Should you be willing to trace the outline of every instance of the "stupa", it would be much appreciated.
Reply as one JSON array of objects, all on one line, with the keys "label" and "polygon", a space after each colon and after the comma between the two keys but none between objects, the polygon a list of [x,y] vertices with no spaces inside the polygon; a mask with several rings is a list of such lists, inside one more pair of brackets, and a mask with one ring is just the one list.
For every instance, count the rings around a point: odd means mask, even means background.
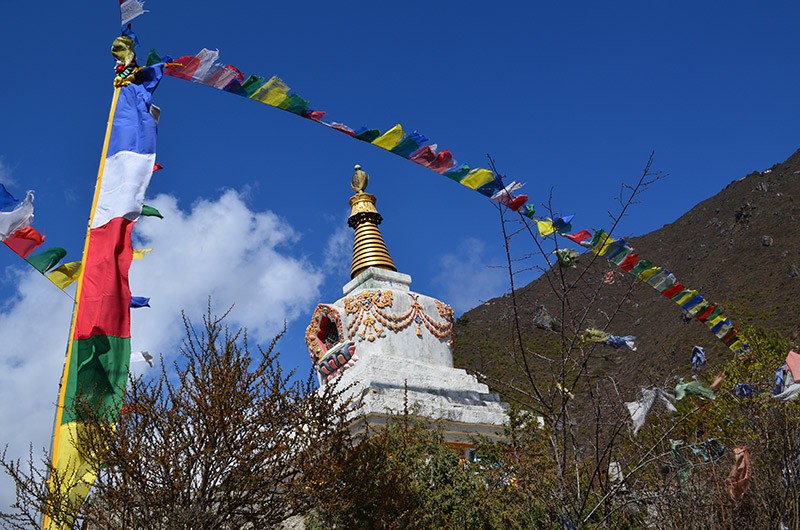
[{"label": "stupa", "polygon": [[500,438],[507,417],[505,404],[483,384],[463,370],[453,367],[452,352],[454,313],[451,307],[439,300],[410,290],[411,277],[397,271],[379,228],[382,218],[376,207],[376,196],[364,192],[369,177],[357,165],[352,186],[355,195],[350,198],[351,214],[347,223],[355,232],[350,282],[343,286],[343,297],[331,304],[318,304],[306,332],[306,341],[320,384],[325,385],[335,380],[364,403],[355,430],[383,425],[392,413],[402,413],[406,406],[415,415],[432,420],[444,430],[445,440],[451,444],[469,447],[471,438],[477,435]]}]

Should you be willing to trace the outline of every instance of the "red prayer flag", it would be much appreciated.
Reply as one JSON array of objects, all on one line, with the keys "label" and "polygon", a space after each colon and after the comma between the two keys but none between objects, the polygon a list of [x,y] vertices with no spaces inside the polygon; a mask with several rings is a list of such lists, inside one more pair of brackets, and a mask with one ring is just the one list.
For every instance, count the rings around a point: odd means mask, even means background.
[{"label": "red prayer flag", "polygon": [[437,155],[436,160],[431,163],[428,167],[433,170],[441,174],[443,174],[451,169],[455,166],[455,161],[452,156],[451,152],[448,150],[443,150]]},{"label": "red prayer flag", "polygon": [[409,156],[409,160],[425,167],[429,167],[436,159],[436,153],[435,149],[431,146],[423,146]]},{"label": "red prayer flag", "polygon": [[326,112],[322,111],[307,110],[302,113],[303,117],[316,121],[320,121],[326,114]]},{"label": "red prayer flag", "polygon": [[628,272],[629,272],[633,269],[635,265],[638,260],[639,255],[636,252],[627,256],[624,261],[620,264],[620,268]]},{"label": "red prayer flag", "polygon": [[[663,297],[671,298],[673,297],[685,289],[685,287],[682,283],[678,282],[676,284],[662,292]],[[699,316],[698,319],[699,321]]]},{"label": "red prayer flag", "polygon": [[580,244],[584,241],[592,236],[588,229],[584,229],[574,234],[564,234],[564,238],[565,237],[571,240],[576,243]]},{"label": "red prayer flag", "polygon": [[191,80],[193,75],[201,64],[201,60],[195,56],[183,56],[174,60],[168,68],[167,73],[171,76],[187,80]]},{"label": "red prayer flag", "polygon": [[526,203],[528,199],[528,195],[523,194],[515,197],[510,200],[506,205],[510,209],[513,211],[517,211]]},{"label": "red prayer flag", "polygon": [[706,310],[699,314],[695,317],[698,321],[703,322],[716,310],[716,306],[712,305],[711,304]]},{"label": "red prayer flag", "polygon": [[4,243],[16,253],[23,258],[27,258],[36,248],[44,242],[44,237],[37,230],[30,226],[26,226],[17,230],[4,240]]}]

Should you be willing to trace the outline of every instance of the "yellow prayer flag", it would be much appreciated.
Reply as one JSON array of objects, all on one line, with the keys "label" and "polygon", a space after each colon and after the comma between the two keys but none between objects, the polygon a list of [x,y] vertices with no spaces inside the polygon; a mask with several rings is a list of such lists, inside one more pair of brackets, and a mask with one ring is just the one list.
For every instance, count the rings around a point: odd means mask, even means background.
[{"label": "yellow prayer flag", "polygon": [[150,248],[146,248],[144,249],[133,249],[133,254],[132,259],[135,260],[140,260],[144,258],[146,254],[152,251],[154,249]]},{"label": "yellow prayer flag", "polygon": [[672,300],[677,304],[681,306],[686,303],[693,299],[697,294],[697,290],[689,290],[688,292]]},{"label": "yellow prayer flag", "polygon": [[730,349],[735,352],[746,345],[742,340],[738,339],[736,341],[729,345],[729,349]]},{"label": "yellow prayer flag", "polygon": [[552,219],[548,218],[544,221],[540,220],[536,220],[537,225],[539,233],[541,237],[545,237],[553,234],[556,230],[553,225]]},{"label": "yellow prayer flag", "polygon": [[616,239],[610,237],[607,233],[603,232],[598,241],[598,243],[591,250],[599,256],[603,256],[607,251],[609,247]]},{"label": "yellow prayer flag", "polygon": [[477,168],[470,171],[460,182],[463,185],[476,190],[482,186],[491,182],[494,180],[494,176],[493,172],[487,169]]},{"label": "yellow prayer flag", "polygon": [[[58,490],[55,494],[57,499],[77,506],[86,498],[96,478],[94,466],[81,455],[76,446],[82,438],[88,437],[91,430],[98,428],[87,423],[77,422],[70,422],[57,427],[58,460],[54,464],[54,471],[58,476]],[[44,526],[45,530],[70,530],[74,521],[73,517],[68,511],[58,520],[54,520],[50,517],[45,518]]]},{"label": "yellow prayer flag", "polygon": [[639,275],[639,279],[642,281],[646,281],[655,274],[661,271],[663,267],[654,266],[653,268],[647,269],[641,273]]},{"label": "yellow prayer flag", "polygon": [[81,262],[69,262],[58,267],[47,274],[47,278],[62,290],[64,289],[77,280],[81,267]]},{"label": "yellow prayer flag", "polygon": [[286,99],[289,90],[289,88],[281,79],[276,76],[274,76],[251,95],[250,98],[272,106],[277,106]]},{"label": "yellow prayer flag", "polygon": [[712,328],[721,322],[725,321],[728,318],[723,314],[721,314],[712,320],[706,322],[706,326],[710,329]]},{"label": "yellow prayer flag", "polygon": [[397,124],[385,133],[373,141],[372,144],[388,150],[390,150],[397,146],[405,135],[401,125]]}]

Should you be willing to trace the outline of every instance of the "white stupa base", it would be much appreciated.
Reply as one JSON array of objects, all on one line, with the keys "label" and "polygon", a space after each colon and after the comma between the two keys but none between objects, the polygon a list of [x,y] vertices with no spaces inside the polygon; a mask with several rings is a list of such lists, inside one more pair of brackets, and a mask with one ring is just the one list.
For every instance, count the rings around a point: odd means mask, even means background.
[{"label": "white stupa base", "polygon": [[402,414],[406,407],[414,417],[423,417],[435,427],[443,429],[446,443],[469,444],[474,437],[483,436],[496,440],[503,436],[504,425],[507,421],[506,405],[482,383],[462,369],[413,362],[405,358],[386,356],[373,356],[366,362],[362,359],[352,367],[342,373],[337,382],[340,389],[353,385],[346,391],[363,404],[358,413],[362,418],[352,425],[355,432],[383,426],[392,415]]}]

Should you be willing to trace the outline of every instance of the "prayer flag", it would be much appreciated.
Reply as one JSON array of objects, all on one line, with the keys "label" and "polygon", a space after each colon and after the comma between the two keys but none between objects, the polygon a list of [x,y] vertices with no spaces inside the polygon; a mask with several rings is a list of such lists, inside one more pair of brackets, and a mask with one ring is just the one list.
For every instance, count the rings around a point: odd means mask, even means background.
[{"label": "prayer flag", "polygon": [[1,182],[0,185],[0,209],[5,209],[13,205],[18,202],[5,187]]},{"label": "prayer flag", "polygon": [[493,180],[487,183],[480,187],[476,190],[483,195],[491,198],[496,192],[502,189],[502,183],[499,178],[495,177]]},{"label": "prayer flag", "polygon": [[513,211],[518,211],[524,206],[528,199],[528,195],[523,194],[513,198],[507,205],[508,208]]},{"label": "prayer flag", "polygon": [[[451,178],[446,174],[456,167],[457,163],[449,150],[443,150],[437,154],[436,158],[428,167],[432,170]],[[460,166],[469,169],[469,165],[464,165]]]},{"label": "prayer flag", "polygon": [[521,213],[526,217],[532,219],[535,214],[535,207],[531,204],[526,204]]},{"label": "prayer flag", "polygon": [[202,59],[196,56],[187,56],[189,55],[176,58],[170,65],[168,72],[169,75],[180,79],[191,80],[196,70],[200,67]]},{"label": "prayer flag", "polygon": [[146,351],[132,351],[131,354],[130,361],[131,363],[136,362],[146,362],[151,368],[154,365],[153,360],[154,360],[153,356]]},{"label": "prayer flag", "polygon": [[566,234],[563,236],[569,239],[578,244],[580,244],[587,239],[591,238],[592,234],[586,228],[574,234]]},{"label": "prayer flag", "polygon": [[146,205],[142,205],[141,216],[154,216],[163,219],[163,215],[156,208]]},{"label": "prayer flag", "polygon": [[477,168],[470,171],[460,182],[462,184],[472,189],[476,189],[494,180],[494,176],[493,172],[487,169]]},{"label": "prayer flag", "polygon": [[81,267],[81,262],[69,262],[57,267],[47,274],[47,278],[58,287],[63,290],[77,280]]},{"label": "prayer flag", "polygon": [[43,243],[45,238],[35,229],[31,226],[26,226],[17,230],[5,239],[4,243],[16,253],[23,258],[27,258],[32,252],[35,249]]},{"label": "prayer flag", "polygon": [[391,151],[396,154],[405,158],[408,158],[411,154],[415,152],[428,141],[428,138],[416,131],[401,140]]},{"label": "prayer flag", "polygon": [[[204,83],[205,84],[221,90],[225,88],[229,84],[234,81],[243,81],[245,76],[242,72],[232,65],[226,65],[226,66],[215,70],[212,75],[208,76]],[[171,69],[167,69],[166,73],[171,76]]]},{"label": "prayer flag", "polygon": [[398,145],[404,136],[404,132],[400,124],[397,124],[382,135],[371,142],[372,144],[387,150],[391,150]]},{"label": "prayer flag", "polygon": [[123,28],[134,19],[146,12],[143,7],[143,2],[140,0],[120,0],[120,24]]},{"label": "prayer flag", "polygon": [[149,302],[151,298],[136,296],[131,296],[130,307],[135,308],[150,307]]},{"label": "prayer flag", "polygon": [[[155,161],[157,123],[151,111],[152,94],[161,79],[164,65],[155,65],[138,71],[135,82],[115,89],[95,196],[83,258],[83,270],[79,273],[75,314],[58,404],[52,453],[52,466],[62,479],[57,485],[51,481],[49,487],[60,487],[73,503],[81,504],[95,480],[95,471],[75,446],[79,439],[78,431],[91,428],[77,415],[76,400],[94,408],[102,420],[114,425],[117,420],[127,379],[130,359],[130,293],[128,275],[132,256],[131,229],[141,213],[144,194],[151,177]],[[71,521],[61,527],[45,513],[44,529],[71,527]]]},{"label": "prayer flag", "polygon": [[425,167],[429,167],[431,163],[436,162],[438,145],[435,144],[427,146],[423,146],[413,153],[408,158],[409,160]]},{"label": "prayer flag", "polygon": [[662,295],[667,298],[671,298],[683,291],[685,287],[682,283],[678,282],[671,287],[663,291]]},{"label": "prayer flag", "polygon": [[636,264],[629,272],[632,275],[637,277],[642,273],[652,267],[652,263],[648,260],[644,259],[640,259]]},{"label": "prayer flag", "polygon": [[381,135],[380,131],[376,129],[367,129],[366,127],[362,127],[357,131],[355,131],[354,136],[357,139],[367,142],[371,143]]},{"label": "prayer flag", "polygon": [[290,112],[302,116],[307,110],[309,106],[309,102],[297,94],[289,94],[277,107]]},{"label": "prayer flag", "polygon": [[356,136],[355,135],[355,131],[346,125],[341,123],[334,122],[329,126],[333,129],[337,130],[346,134],[352,137]]},{"label": "prayer flag", "polygon": [[599,256],[604,256],[607,251],[609,246],[616,240],[610,237],[610,235],[603,230],[600,230],[594,233],[591,244],[592,246],[592,251]]},{"label": "prayer flag", "polygon": [[553,226],[552,220],[549,217],[545,220],[536,220],[538,230],[540,237],[546,237],[556,232],[556,230]]},{"label": "prayer flag", "polygon": [[620,263],[619,267],[623,270],[630,272],[634,267],[637,261],[638,261],[639,255],[635,253],[633,253],[626,256],[624,260]]},{"label": "prayer flag", "polygon": [[563,234],[572,230],[572,226],[571,221],[574,217],[574,215],[570,215],[565,217],[560,217],[553,221],[553,225],[558,233]]},{"label": "prayer flag", "polygon": [[691,301],[697,294],[697,290],[687,289],[682,291],[672,298],[673,302],[681,306],[685,303]]},{"label": "prayer flag", "polygon": [[268,105],[277,107],[281,103],[287,98],[289,87],[281,79],[276,76],[274,76],[252,93],[249,97],[252,99],[259,101]]},{"label": "prayer flag", "polygon": [[144,249],[133,249],[132,252],[132,259],[135,260],[140,260],[144,258],[146,254],[152,251],[154,249],[150,248],[146,248]]},{"label": "prayer flag", "polygon": [[445,172],[444,176],[453,180],[460,183],[470,172],[470,166],[466,164],[463,164],[455,168]]},{"label": "prayer flag", "polygon": [[[627,257],[633,253],[633,249],[624,242],[624,240],[620,239],[610,245],[605,256],[607,260],[615,265],[620,266],[624,262]],[[621,249],[616,252],[613,246],[620,242]]]},{"label": "prayer flag", "polygon": [[265,82],[265,78],[260,76],[254,75],[251,74],[244,82],[241,86],[245,96],[249,97],[259,89]]},{"label": "prayer flag", "polygon": [[310,119],[314,121],[321,121],[327,113],[323,111],[310,110],[306,110],[302,115],[304,117]]},{"label": "prayer flag", "polygon": [[514,181],[512,181],[501,189],[491,195],[491,199],[505,205],[511,201],[513,197],[513,193],[524,186],[524,184]]},{"label": "prayer flag", "polygon": [[33,201],[34,197],[33,192],[28,191],[23,202],[15,207],[11,212],[0,212],[0,241],[7,239],[12,233],[25,226],[29,226],[32,222],[34,214]]},{"label": "prayer flag", "polygon": [[59,247],[55,247],[29,257],[25,259],[36,269],[43,274],[58,264],[59,261],[65,257],[67,253],[65,249]]}]

